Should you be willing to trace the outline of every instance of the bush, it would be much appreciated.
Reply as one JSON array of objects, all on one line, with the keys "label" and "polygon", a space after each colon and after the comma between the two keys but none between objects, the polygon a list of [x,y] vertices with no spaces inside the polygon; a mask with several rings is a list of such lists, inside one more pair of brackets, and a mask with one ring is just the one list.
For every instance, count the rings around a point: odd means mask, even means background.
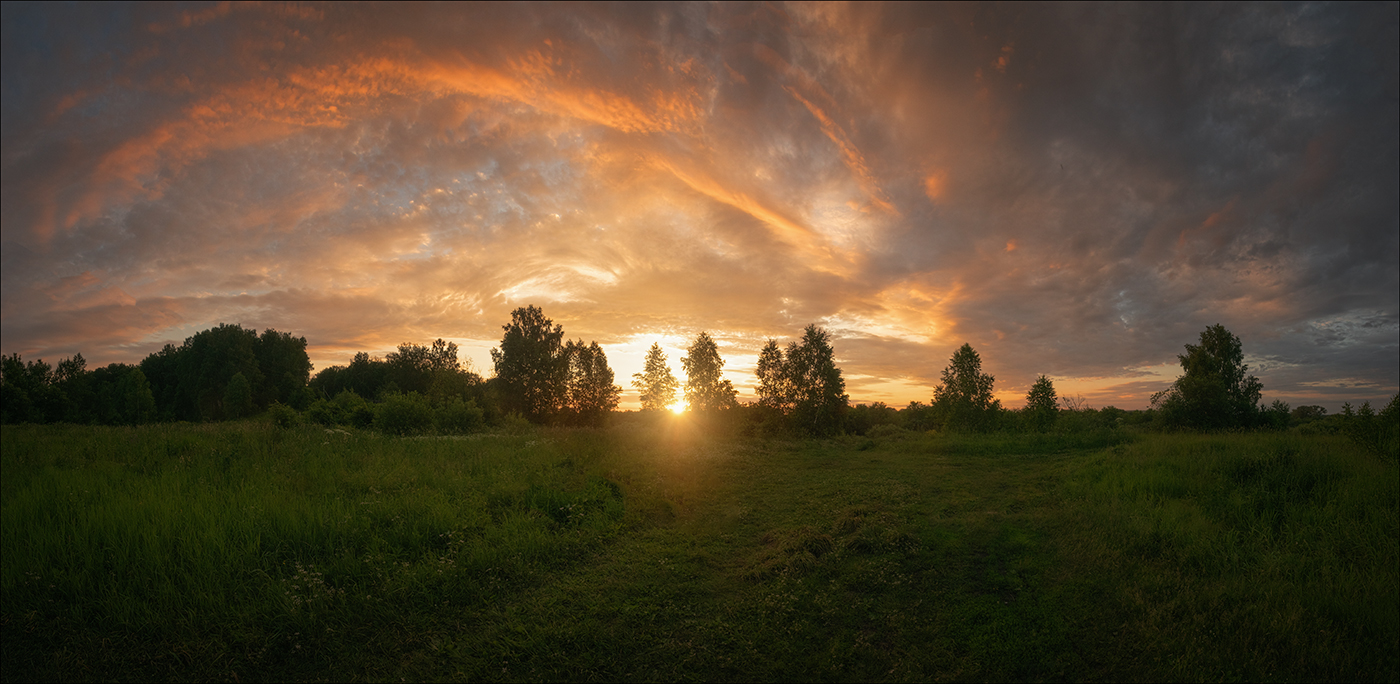
[{"label": "bush", "polygon": [[891,439],[897,439],[909,434],[907,430],[897,424],[889,423],[885,423],[874,426],[866,432],[866,436],[876,440]]},{"label": "bush", "polygon": [[437,431],[441,434],[467,434],[480,431],[485,426],[485,416],[483,410],[477,406],[475,402],[470,400],[464,401],[457,396],[440,404],[434,412],[433,421]]},{"label": "bush", "polygon": [[508,434],[526,434],[534,430],[533,425],[530,421],[520,414],[515,412],[511,412],[502,416],[496,427],[503,433]]},{"label": "bush", "polygon": [[360,428],[369,428],[375,420],[375,412],[373,407],[356,393],[349,389],[340,391],[333,400],[317,400],[307,410],[307,417],[314,422],[328,427],[348,425]]},{"label": "bush", "polygon": [[273,424],[280,428],[288,428],[293,427],[300,423],[300,417],[294,409],[286,405],[274,402],[269,408],[267,413]]},{"label": "bush", "polygon": [[424,433],[430,430],[433,425],[434,413],[426,398],[414,391],[406,394],[394,393],[385,395],[382,402],[378,405],[373,422],[374,427],[382,432],[399,436]]},{"label": "bush", "polygon": [[858,404],[847,412],[845,419],[847,432],[863,435],[879,425],[895,424],[899,417],[897,410],[887,406],[882,402],[875,402],[870,405]]},{"label": "bush", "polygon": [[1390,401],[1386,407],[1379,412],[1375,412],[1368,402],[1363,403],[1362,407],[1354,413],[1350,404],[1344,404],[1340,422],[1344,433],[1354,441],[1372,452],[1393,459],[1400,459],[1400,394],[1396,394]]}]

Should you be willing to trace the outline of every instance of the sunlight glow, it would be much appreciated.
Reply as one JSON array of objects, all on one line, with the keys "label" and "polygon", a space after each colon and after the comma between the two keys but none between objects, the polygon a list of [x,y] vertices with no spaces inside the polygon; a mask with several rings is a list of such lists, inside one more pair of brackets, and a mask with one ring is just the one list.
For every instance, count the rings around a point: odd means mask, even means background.
[{"label": "sunlight glow", "polygon": [[676,414],[680,414],[685,411],[686,407],[684,400],[679,400],[669,406],[669,410]]}]

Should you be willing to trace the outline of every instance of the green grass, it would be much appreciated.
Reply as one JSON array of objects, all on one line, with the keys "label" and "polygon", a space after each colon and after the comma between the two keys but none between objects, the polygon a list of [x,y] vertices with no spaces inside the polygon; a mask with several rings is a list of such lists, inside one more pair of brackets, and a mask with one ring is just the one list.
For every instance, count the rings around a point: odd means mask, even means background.
[{"label": "green grass", "polygon": [[609,430],[560,430],[454,439],[407,439],[250,423],[136,428],[5,426],[0,432],[0,581],[4,679],[70,679],[937,680],[1381,680],[1400,679],[1400,480],[1394,466],[1333,437],[1126,435],[944,437],[915,434],[794,441],[743,438],[681,419],[650,424],[630,419]]}]

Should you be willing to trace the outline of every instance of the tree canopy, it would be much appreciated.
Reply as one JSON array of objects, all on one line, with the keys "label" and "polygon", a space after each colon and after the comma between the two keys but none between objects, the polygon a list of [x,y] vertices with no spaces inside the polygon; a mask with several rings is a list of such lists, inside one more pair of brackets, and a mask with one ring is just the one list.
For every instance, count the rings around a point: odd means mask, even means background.
[{"label": "tree canopy", "polygon": [[581,339],[566,343],[564,350],[568,369],[567,408],[575,422],[586,425],[601,425],[606,415],[617,408],[622,389],[614,384],[614,373],[608,364],[605,353],[595,341],[585,345]]},{"label": "tree canopy", "polygon": [[640,390],[640,402],[643,410],[652,411],[666,410],[675,402],[679,383],[669,367],[665,354],[658,344],[654,343],[649,350],[645,360],[644,371],[633,375],[633,386]]},{"label": "tree canopy", "polygon": [[689,410],[703,413],[737,406],[737,391],[729,380],[722,377],[724,362],[719,354],[717,345],[706,332],[700,332],[681,361],[687,376],[685,388],[685,400]]},{"label": "tree canopy", "polygon": [[1031,426],[1038,431],[1043,431],[1049,428],[1058,416],[1058,399],[1053,384],[1045,375],[1041,375],[1027,393],[1025,413]]},{"label": "tree canopy", "polygon": [[789,377],[783,352],[776,340],[770,338],[761,350],[757,363],[756,375],[759,381],[757,392],[759,405],[779,412],[785,415],[791,410],[792,392],[789,386]]},{"label": "tree canopy", "polygon": [[828,434],[840,430],[849,399],[844,390],[845,386],[840,369],[836,367],[828,333],[814,324],[805,327],[802,341],[789,343],[783,366],[786,388],[789,393],[788,403],[795,425],[807,432],[815,434]]},{"label": "tree canopy", "polygon": [[503,326],[504,334],[500,347],[491,351],[502,404],[509,411],[515,411],[536,422],[547,420],[560,410],[566,399],[569,368],[568,359],[563,352],[563,328],[545,316],[540,308],[532,305],[514,309],[511,324]]},{"label": "tree canopy", "polygon": [[1000,410],[1000,401],[993,398],[994,377],[981,372],[981,358],[968,343],[964,343],[952,356],[949,364],[942,373],[942,382],[935,390],[933,405],[935,414],[946,429],[979,431],[988,429],[992,426],[996,412]]},{"label": "tree canopy", "polygon": [[1248,375],[1240,340],[1222,325],[1217,324],[1202,330],[1198,345],[1185,344],[1186,353],[1178,356],[1183,372],[1171,387],[1152,396],[1152,404],[1162,412],[1165,421],[1172,426],[1209,430],[1253,426],[1258,417],[1262,383],[1252,375]]}]

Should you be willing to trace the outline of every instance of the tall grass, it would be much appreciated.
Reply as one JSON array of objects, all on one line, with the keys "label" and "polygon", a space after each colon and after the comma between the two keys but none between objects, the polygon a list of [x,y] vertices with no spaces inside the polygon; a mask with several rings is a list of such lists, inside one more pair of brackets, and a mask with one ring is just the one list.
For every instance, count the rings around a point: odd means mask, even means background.
[{"label": "tall grass", "polygon": [[1076,546],[1073,553],[1107,569],[1113,598],[1129,606],[1133,631],[1149,642],[1149,649],[1168,659],[1173,678],[1194,678],[1204,673],[1243,679],[1334,679],[1344,672],[1367,679],[1392,680],[1396,677],[1400,608],[1400,480],[1395,467],[1338,436],[1305,438],[1286,434],[1163,435],[1106,451],[1090,459],[1064,488],[1088,534],[1064,538]]},{"label": "tall grass", "polygon": [[4,426],[0,436],[0,615],[4,679],[216,679],[977,680],[1395,680],[1400,674],[1400,482],[1395,465],[1338,436],[1256,435],[936,435],[889,430],[823,440],[747,439],[703,422],[633,415],[609,430],[549,430],[450,438],[389,438],[376,433],[239,424],[146,427]]},{"label": "tall grass", "polygon": [[625,524],[622,490],[599,473],[599,450],[573,449],[537,435],[408,440],[311,428],[289,431],[246,425],[177,426],[151,428],[5,427],[0,547],[7,661],[16,649],[46,650],[79,633],[95,639],[140,635],[148,646],[197,643],[212,650],[273,651],[266,663],[280,662],[298,651],[334,650],[347,642],[347,631],[369,632],[441,606],[480,604],[504,588],[537,581],[541,572],[591,552]]}]

